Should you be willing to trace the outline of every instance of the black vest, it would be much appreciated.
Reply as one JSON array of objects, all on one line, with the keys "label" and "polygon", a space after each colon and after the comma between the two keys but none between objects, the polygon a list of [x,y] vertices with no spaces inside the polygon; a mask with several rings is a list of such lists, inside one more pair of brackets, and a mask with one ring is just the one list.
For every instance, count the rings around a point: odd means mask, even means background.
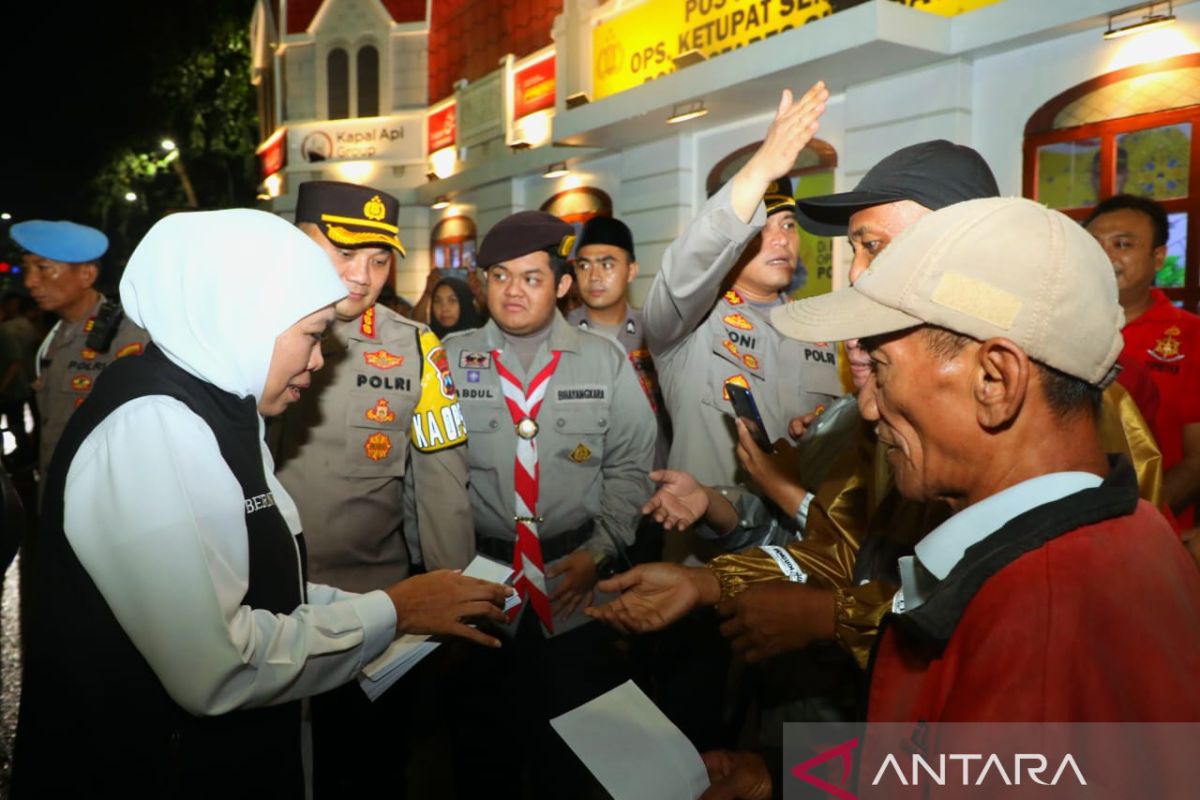
[{"label": "black vest", "polygon": [[[257,415],[253,398],[240,399],[186,373],[151,345],[143,357],[117,360],[100,375],[90,396],[71,418],[48,469],[39,531],[25,542],[22,559],[24,651],[23,686],[14,765],[14,797],[72,796],[77,797],[303,797],[299,702],[202,718],[191,715],[172,700],[120,625],[71,548],[63,529],[64,486],[69,466],[83,440],[117,407],[142,396],[163,395],[178,399],[207,423],[217,440],[223,459],[244,490],[249,552],[249,587],[242,604],[277,613],[291,613],[303,600],[303,542],[291,533],[276,506],[251,502],[269,492],[260,452]],[[115,478],[136,485],[142,477],[132,473]]]}]

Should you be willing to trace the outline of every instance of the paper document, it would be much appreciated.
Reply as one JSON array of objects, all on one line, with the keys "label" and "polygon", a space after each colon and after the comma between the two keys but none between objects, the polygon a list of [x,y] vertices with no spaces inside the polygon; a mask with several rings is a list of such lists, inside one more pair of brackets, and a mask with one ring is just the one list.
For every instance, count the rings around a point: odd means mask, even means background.
[{"label": "paper document", "polygon": [[[365,666],[358,676],[358,682],[371,701],[375,700],[438,646],[439,642],[431,640],[429,635],[407,634],[396,638],[384,652]],[[463,571],[466,576],[497,583],[505,583],[511,575],[511,567],[477,555]],[[505,611],[520,602],[515,594],[506,601]]]},{"label": "paper document", "polygon": [[707,772],[698,752],[682,733],[631,680],[620,686],[552,720],[551,725],[615,800],[695,800],[709,785]]}]

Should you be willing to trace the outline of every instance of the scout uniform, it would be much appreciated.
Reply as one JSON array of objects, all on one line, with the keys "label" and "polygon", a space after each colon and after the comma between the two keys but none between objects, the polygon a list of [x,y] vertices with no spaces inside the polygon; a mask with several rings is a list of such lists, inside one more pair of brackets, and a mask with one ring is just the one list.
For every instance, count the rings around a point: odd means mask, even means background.
[{"label": "scout uniform", "polygon": [[[580,609],[565,619],[552,616],[549,600],[559,582],[544,577],[560,560],[582,550],[601,568],[610,561],[625,567],[619,550],[633,541],[641,507],[651,494],[649,477],[656,427],[649,404],[625,353],[611,339],[578,329],[554,311],[543,341],[526,370],[504,331],[492,319],[483,328],[448,335],[445,343],[469,436],[471,502],[479,553],[514,567],[513,585],[522,600],[506,633],[511,640],[498,651],[471,650],[455,680],[455,753],[459,797],[519,797],[523,761],[529,768],[534,797],[587,796],[582,787],[592,779],[548,725],[548,720],[616,686],[627,678],[607,627],[591,623]],[[498,223],[479,249],[482,268],[544,249],[565,254],[561,241],[573,232],[570,226],[542,212],[522,212]],[[504,730],[512,746],[495,747],[495,730]]]},{"label": "scout uniform", "polygon": [[748,225],[737,218],[731,209],[729,185],[713,196],[668,250],[642,307],[646,339],[659,370],[663,393],[675,433],[669,460],[669,468],[689,471],[701,484],[722,485],[740,483],[733,410],[723,385],[730,382],[751,388],[771,442],[786,436],[789,421],[842,395],[836,364],[836,348],[830,343],[805,343],[785,338],[771,326],[765,309],[752,305],[733,288],[722,293],[719,287],[745,247],[765,223],[767,214],[795,208],[788,187],[774,185]]},{"label": "scout uniform", "polygon": [[[45,475],[55,448],[70,417],[88,396],[100,372],[117,358],[141,354],[148,340],[148,334],[125,317],[116,301],[108,301],[102,295],[84,317],[73,323],[60,318],[40,345],[37,356],[37,378],[33,385],[40,420],[39,475]],[[42,257],[70,264],[98,262],[108,248],[108,238],[96,229],[64,221],[30,220],[12,225],[10,236],[22,248]]]},{"label": "scout uniform", "polygon": [[[377,303],[356,319],[335,321],[322,345],[325,367],[312,374],[312,386],[271,425],[269,440],[279,479],[296,502],[303,520],[310,580],[360,593],[385,588],[409,576],[413,563],[421,562],[429,569],[463,569],[475,554],[467,485],[466,433],[445,353],[437,337],[428,328]],[[405,758],[404,732],[395,728],[396,717],[413,718],[413,691],[424,689],[420,678],[412,677],[371,704],[353,683],[312,699],[315,798],[350,796],[392,778],[396,760]],[[390,247],[404,254],[397,232],[399,202],[387,193],[347,183],[314,180],[300,185],[295,221],[313,223],[332,244],[343,249]]]}]

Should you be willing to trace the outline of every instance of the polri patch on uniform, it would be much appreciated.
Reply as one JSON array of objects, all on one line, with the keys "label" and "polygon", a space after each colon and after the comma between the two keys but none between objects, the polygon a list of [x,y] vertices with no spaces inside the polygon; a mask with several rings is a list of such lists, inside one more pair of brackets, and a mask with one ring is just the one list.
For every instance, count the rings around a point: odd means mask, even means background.
[{"label": "polri patch on uniform", "polygon": [[740,330],[749,331],[754,329],[753,324],[743,315],[739,313],[725,315],[722,319],[725,324]]},{"label": "polri patch on uniform", "polygon": [[389,455],[392,448],[391,440],[387,434],[380,432],[375,432],[368,437],[364,444],[364,448],[366,456],[373,461],[379,461],[385,459]]},{"label": "polri patch on uniform", "polygon": [[[750,388],[748,380],[744,376],[739,373],[729,377],[724,382],[725,385],[730,384],[734,384],[748,389]],[[727,403],[729,400],[728,390],[723,386],[723,398]]]},{"label": "polri patch on uniform", "polygon": [[117,359],[129,356],[140,355],[143,351],[143,346],[141,342],[134,342],[123,347],[118,350],[115,356]]},{"label": "polri patch on uniform", "polygon": [[593,452],[583,443],[579,443],[575,449],[570,453],[569,459],[578,464],[581,464],[589,459]]},{"label": "polri patch on uniform", "polygon": [[96,350],[84,347],[80,352],[80,359],[87,361],[91,361],[95,359],[98,354]]},{"label": "polri patch on uniform", "polygon": [[91,378],[85,375],[78,375],[71,379],[71,386],[73,390],[83,392],[89,391],[92,386],[93,382]]},{"label": "polri patch on uniform", "polygon": [[467,383],[476,383],[480,382],[480,371],[472,369],[467,371]]},{"label": "polri patch on uniform", "polygon": [[368,420],[379,423],[389,423],[394,421],[396,417],[395,412],[391,410],[388,401],[384,398],[380,398],[375,405],[366,411],[365,415]]},{"label": "polri patch on uniform", "polygon": [[363,352],[364,360],[366,364],[377,369],[385,370],[394,368],[403,364],[404,360],[403,356],[393,354],[381,348],[380,350],[372,352]]},{"label": "polri patch on uniform", "polygon": [[476,370],[485,369],[490,369],[491,365],[491,354],[486,352],[473,352],[461,349],[460,353],[459,364],[460,368],[467,368]]},{"label": "polri patch on uniform", "polygon": [[559,402],[574,401],[593,401],[607,399],[606,387],[598,384],[586,385],[558,388],[556,396]]}]

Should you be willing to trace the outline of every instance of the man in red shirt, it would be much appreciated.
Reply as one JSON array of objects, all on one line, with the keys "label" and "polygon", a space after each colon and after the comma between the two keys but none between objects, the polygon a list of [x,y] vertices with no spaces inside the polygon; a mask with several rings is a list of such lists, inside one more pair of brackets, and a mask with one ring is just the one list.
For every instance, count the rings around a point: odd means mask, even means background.
[{"label": "man in red shirt", "polygon": [[1186,527],[1193,523],[1193,507],[1200,495],[1200,317],[1175,307],[1159,289],[1153,288],[1156,273],[1162,268],[1167,250],[1168,220],[1164,208],[1154,200],[1128,195],[1116,195],[1098,204],[1083,224],[1104,248],[1114,267],[1121,306],[1125,314],[1123,364],[1143,369],[1158,389],[1158,413],[1141,408],[1158,436],[1163,459],[1165,500]]}]

